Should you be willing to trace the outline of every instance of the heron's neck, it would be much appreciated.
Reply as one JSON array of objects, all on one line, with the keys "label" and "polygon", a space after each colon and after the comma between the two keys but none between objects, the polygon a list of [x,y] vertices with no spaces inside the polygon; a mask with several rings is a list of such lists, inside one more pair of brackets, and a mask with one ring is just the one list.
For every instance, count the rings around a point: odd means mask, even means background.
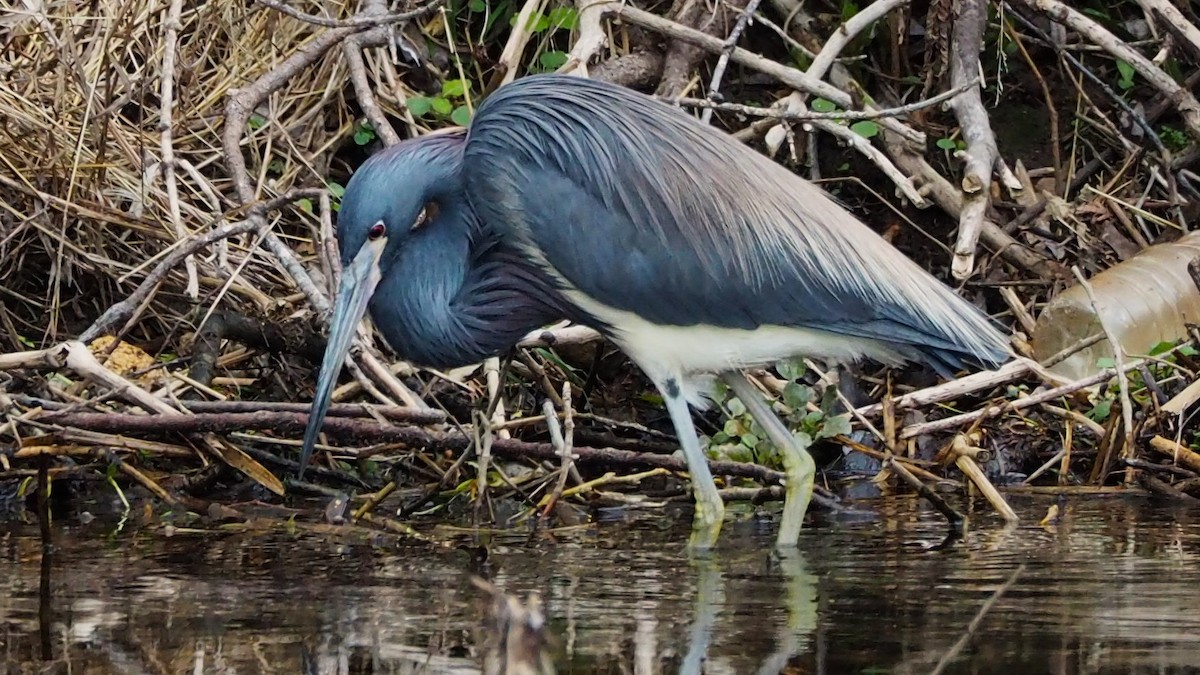
[{"label": "heron's neck", "polygon": [[522,255],[502,242],[485,240],[478,243],[468,277],[454,303],[455,318],[465,334],[470,336],[477,347],[476,355],[483,357],[498,355],[507,351],[530,332],[566,316],[566,304],[550,280],[541,272],[530,265]]},{"label": "heron's neck", "polygon": [[409,249],[392,267],[403,272],[385,276],[371,301],[373,319],[389,343],[403,358],[424,366],[447,368],[472,364],[507,351],[529,332],[562,317],[560,297],[545,276],[522,263],[522,257],[502,243],[499,237],[488,231],[462,197],[447,196],[437,220],[429,226],[435,237]]}]

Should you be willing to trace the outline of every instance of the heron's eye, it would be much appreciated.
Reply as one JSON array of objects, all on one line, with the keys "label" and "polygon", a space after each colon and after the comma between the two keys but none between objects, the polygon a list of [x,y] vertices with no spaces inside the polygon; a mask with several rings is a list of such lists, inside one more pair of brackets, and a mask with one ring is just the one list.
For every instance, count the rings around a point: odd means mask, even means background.
[{"label": "heron's eye", "polygon": [[426,225],[438,215],[439,209],[437,203],[432,201],[425,204],[419,213],[412,227],[412,231],[417,231]]},{"label": "heron's eye", "polygon": [[386,234],[386,227],[382,222],[378,222],[372,225],[368,231],[368,238],[371,240],[377,240]]}]

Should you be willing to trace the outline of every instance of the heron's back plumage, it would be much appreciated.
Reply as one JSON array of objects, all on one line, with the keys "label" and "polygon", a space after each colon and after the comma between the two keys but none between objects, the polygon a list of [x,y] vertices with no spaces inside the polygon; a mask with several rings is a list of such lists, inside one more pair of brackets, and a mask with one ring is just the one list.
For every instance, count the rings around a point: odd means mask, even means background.
[{"label": "heron's back plumage", "polygon": [[815,186],[726,135],[648,97],[617,86],[567,76],[533,76],[501,88],[479,108],[468,135],[463,176],[468,197],[483,219],[519,243],[575,297],[654,326],[703,326],[736,331],[788,327],[857,338],[888,346],[896,356],[957,368],[965,361],[999,363],[1011,356],[1006,340],[990,323],[988,318],[887,243]]}]

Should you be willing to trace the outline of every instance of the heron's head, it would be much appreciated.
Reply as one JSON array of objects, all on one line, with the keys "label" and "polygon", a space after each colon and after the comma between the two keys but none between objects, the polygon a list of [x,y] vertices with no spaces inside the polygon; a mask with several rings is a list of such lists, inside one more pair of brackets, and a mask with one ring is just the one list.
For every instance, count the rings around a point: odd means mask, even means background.
[{"label": "heron's head", "polygon": [[379,284],[399,269],[421,269],[421,261],[431,256],[466,256],[454,248],[466,248],[447,238],[440,223],[466,207],[459,183],[462,133],[433,135],[407,141],[373,156],[354,173],[343,196],[339,213],[337,232],[342,269],[340,285],[330,321],[329,338],[304,439],[301,461],[301,475],[310,457],[337,379],[358,326]]}]

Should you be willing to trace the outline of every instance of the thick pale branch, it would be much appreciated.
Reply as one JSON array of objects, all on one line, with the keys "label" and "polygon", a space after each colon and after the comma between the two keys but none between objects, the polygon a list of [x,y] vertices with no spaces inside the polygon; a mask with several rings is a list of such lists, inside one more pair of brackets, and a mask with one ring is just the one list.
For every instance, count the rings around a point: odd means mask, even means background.
[{"label": "thick pale branch", "polygon": [[[990,201],[991,173],[998,160],[998,151],[988,115],[983,103],[979,87],[973,87],[951,101],[950,105],[956,115],[967,147],[962,154],[964,162],[962,182],[963,202],[959,217],[959,227],[951,267],[952,274],[959,279],[969,278],[974,269],[975,250]],[[953,26],[953,48],[951,58],[951,84],[956,87],[975,78],[980,69],[979,57],[987,21],[987,0],[966,0],[958,4],[958,13]]]},{"label": "thick pale branch", "polygon": [[608,39],[603,23],[604,14],[610,6],[618,4],[612,0],[576,0],[579,24],[578,37],[569,54],[568,61],[557,71],[566,74],[578,74],[586,77],[590,76],[589,65],[592,59],[608,45]]}]

